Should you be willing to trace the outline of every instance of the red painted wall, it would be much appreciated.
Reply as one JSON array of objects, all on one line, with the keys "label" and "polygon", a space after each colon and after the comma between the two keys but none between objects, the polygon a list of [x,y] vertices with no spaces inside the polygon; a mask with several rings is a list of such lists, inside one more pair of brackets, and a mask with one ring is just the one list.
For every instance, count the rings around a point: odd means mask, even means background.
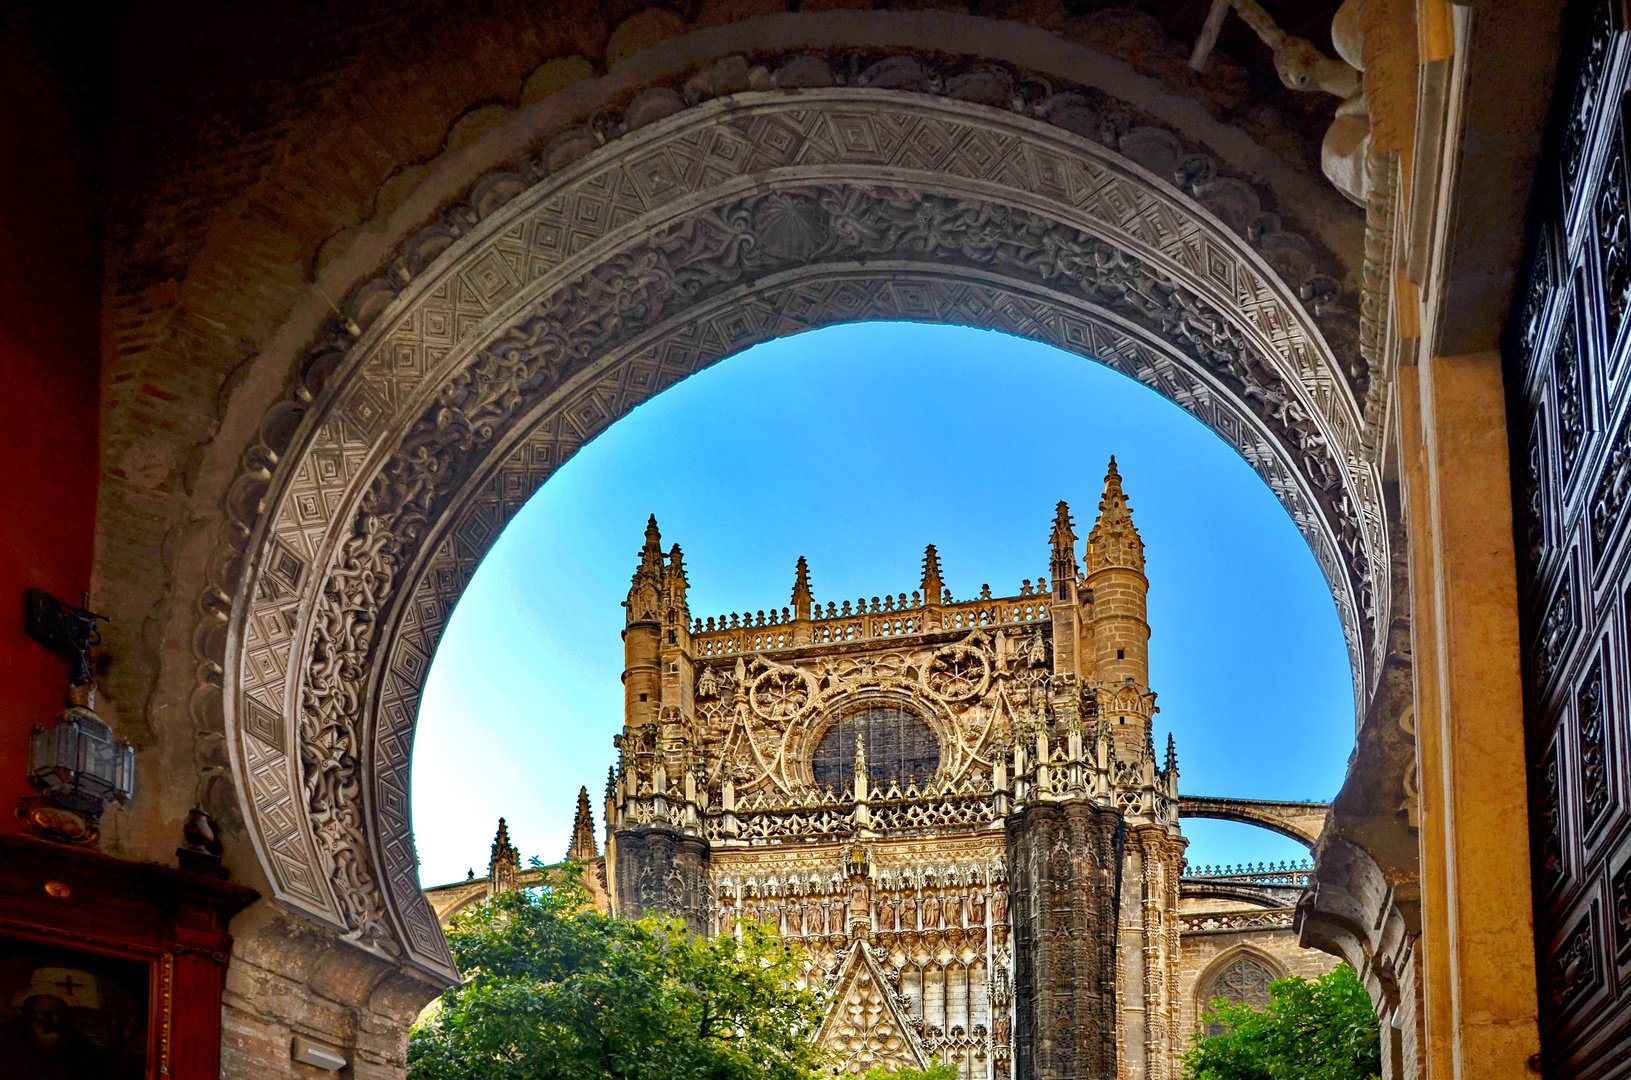
[{"label": "red painted wall", "polygon": [[106,100],[106,67],[85,37],[86,21],[69,33],[70,5],[0,4],[0,145],[0,831],[16,832],[15,801],[30,791],[24,779],[30,728],[62,708],[67,665],[26,636],[23,622],[24,590],[35,586],[77,603],[91,576],[98,463],[98,359],[102,257],[103,153],[102,121]]}]

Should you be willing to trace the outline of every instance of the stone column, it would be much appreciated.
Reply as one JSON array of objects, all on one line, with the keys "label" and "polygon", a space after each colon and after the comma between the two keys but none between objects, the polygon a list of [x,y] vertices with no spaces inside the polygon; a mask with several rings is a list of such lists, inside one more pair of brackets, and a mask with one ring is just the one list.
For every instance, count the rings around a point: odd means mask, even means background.
[{"label": "stone column", "polygon": [[1013,813],[1006,822],[1010,891],[1009,913],[1014,936],[1014,1076],[1026,1080],[1111,1080],[1118,1075],[1115,1048],[1115,996],[1118,892],[1124,831],[1119,813],[1083,800],[1065,803],[1031,802]]},{"label": "stone column", "polygon": [[1538,1049],[1537,1006],[1529,865],[1528,816],[1511,489],[1501,357],[1493,352],[1433,358],[1426,366],[1401,371],[1403,470],[1410,514],[1417,733],[1420,773],[1421,859],[1427,1073],[1435,1077],[1475,1076],[1485,1080],[1531,1076],[1527,1061]]},{"label": "stone column", "polygon": [[616,912],[633,919],[647,915],[660,915],[682,919],[694,934],[707,934],[709,872],[711,861],[710,846],[705,838],[668,825],[648,824],[620,830],[616,837]]}]

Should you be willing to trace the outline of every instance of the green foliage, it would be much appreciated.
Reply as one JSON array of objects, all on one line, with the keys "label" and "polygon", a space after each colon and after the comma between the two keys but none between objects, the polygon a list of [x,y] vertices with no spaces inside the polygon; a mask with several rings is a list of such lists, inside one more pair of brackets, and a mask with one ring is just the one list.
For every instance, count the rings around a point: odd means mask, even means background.
[{"label": "green foliage", "polygon": [[1381,1071],[1378,1025],[1367,994],[1351,969],[1343,965],[1311,982],[1298,976],[1279,980],[1270,985],[1271,1000],[1265,1010],[1215,999],[1203,1017],[1203,1024],[1222,1024],[1223,1034],[1202,1038],[1184,1059],[1188,1080],[1373,1080]]},{"label": "green foliage", "polygon": [[447,937],[466,981],[446,993],[409,1036],[410,1080],[814,1080],[825,1075],[826,1058],[812,1043],[822,1015],[816,995],[797,988],[802,956],[773,933],[745,924],[741,937],[696,938],[677,921],[616,919],[589,908],[575,873],[567,872],[549,889],[508,893],[455,918]]},{"label": "green foliage", "polygon": [[937,1062],[925,1070],[907,1068],[889,1072],[884,1066],[875,1066],[863,1075],[859,1080],[958,1080],[958,1070],[954,1063]]}]

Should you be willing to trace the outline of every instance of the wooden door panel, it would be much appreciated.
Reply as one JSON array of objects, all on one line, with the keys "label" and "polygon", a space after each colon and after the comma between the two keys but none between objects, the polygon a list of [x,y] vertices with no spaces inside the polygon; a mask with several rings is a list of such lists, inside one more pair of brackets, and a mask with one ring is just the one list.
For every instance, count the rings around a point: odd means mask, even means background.
[{"label": "wooden door panel", "polygon": [[1631,671],[1626,616],[1631,597],[1631,542],[1624,519],[1631,516],[1631,318],[1631,193],[1624,108],[1631,58],[1618,1],[1578,3],[1572,10],[1548,146],[1536,188],[1528,275],[1515,307],[1507,343],[1523,642],[1543,1073],[1558,1078],[1631,1078],[1631,817],[1626,811],[1631,781]]}]

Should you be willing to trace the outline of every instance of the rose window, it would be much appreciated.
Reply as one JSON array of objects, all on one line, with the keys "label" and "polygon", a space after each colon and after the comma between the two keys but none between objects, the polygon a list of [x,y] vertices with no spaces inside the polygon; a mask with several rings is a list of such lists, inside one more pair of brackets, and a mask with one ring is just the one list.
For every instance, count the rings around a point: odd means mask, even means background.
[{"label": "rose window", "polygon": [[830,726],[820,741],[812,760],[812,769],[816,783],[840,788],[853,781],[856,745],[858,737],[865,749],[870,781],[881,785],[894,780],[902,784],[914,779],[921,783],[931,778],[939,769],[940,749],[938,741],[926,722],[916,714],[897,707],[877,707],[844,716]]}]

